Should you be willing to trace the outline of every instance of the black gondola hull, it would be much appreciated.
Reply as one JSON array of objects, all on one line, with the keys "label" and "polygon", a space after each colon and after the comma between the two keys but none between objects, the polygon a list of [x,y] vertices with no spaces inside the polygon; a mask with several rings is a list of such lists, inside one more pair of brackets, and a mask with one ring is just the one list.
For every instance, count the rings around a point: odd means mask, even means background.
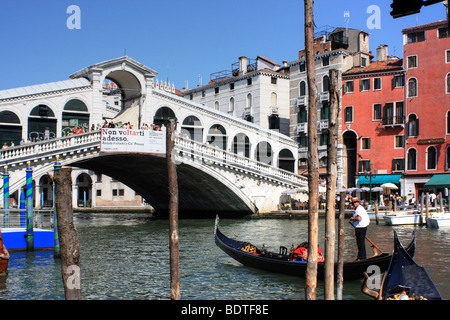
[{"label": "black gondola hull", "polygon": [[[246,266],[272,272],[296,276],[305,277],[307,262],[289,261],[287,256],[275,255],[271,257],[264,255],[257,255],[240,250],[244,242],[234,240],[227,237],[221,233],[217,226],[215,232],[215,244],[232,258]],[[344,262],[343,274],[344,280],[355,280],[364,278],[363,272],[367,272],[369,267],[374,265],[379,267],[381,273],[387,270],[391,259],[391,255],[384,253],[377,256],[362,260],[350,262]],[[324,279],[324,263],[320,262],[318,265],[318,279]],[[414,255],[415,245],[414,236],[407,249],[410,255]],[[335,265],[335,275],[337,270],[337,262]]]}]

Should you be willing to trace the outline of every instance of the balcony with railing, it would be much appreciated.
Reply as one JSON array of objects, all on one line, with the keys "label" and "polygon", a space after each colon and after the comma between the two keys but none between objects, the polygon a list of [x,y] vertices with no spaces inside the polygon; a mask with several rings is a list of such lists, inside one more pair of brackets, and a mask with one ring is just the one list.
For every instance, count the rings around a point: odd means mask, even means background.
[{"label": "balcony with railing", "polygon": [[397,126],[404,127],[405,121],[405,117],[403,116],[385,116],[382,121],[383,125],[384,128],[391,127],[395,127]]}]

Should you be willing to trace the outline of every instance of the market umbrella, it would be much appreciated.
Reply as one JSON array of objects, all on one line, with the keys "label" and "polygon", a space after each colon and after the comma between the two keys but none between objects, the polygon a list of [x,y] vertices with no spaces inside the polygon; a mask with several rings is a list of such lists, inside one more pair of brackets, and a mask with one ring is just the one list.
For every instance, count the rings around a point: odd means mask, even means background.
[{"label": "market umbrella", "polygon": [[391,183],[385,183],[380,186],[383,188],[387,188],[397,190],[398,188],[395,184]]},{"label": "market umbrella", "polygon": [[373,193],[374,192],[378,192],[383,191],[383,188],[381,187],[376,187],[372,188]]},{"label": "market umbrella", "polygon": [[297,193],[297,191],[293,189],[289,189],[284,191],[281,193],[285,195],[289,194],[293,194]]}]

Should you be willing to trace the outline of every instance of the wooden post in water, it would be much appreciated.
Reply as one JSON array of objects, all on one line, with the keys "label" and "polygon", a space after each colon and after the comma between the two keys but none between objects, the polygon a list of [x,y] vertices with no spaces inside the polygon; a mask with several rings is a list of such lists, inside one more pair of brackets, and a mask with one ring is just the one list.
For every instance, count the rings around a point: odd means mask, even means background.
[{"label": "wooden post in water", "polygon": [[439,196],[440,210],[442,212],[444,212],[443,200],[442,196],[442,192],[439,192]]},{"label": "wooden post in water", "polygon": [[79,242],[77,232],[73,220],[72,195],[72,189],[71,168],[63,168],[54,171],[55,191],[56,198],[55,199],[56,212],[58,221],[58,229],[60,244],[61,270],[66,300],[81,300],[81,286],[80,257]]},{"label": "wooden post in water", "polygon": [[305,43],[308,92],[308,157],[307,161],[308,165],[308,185],[309,189],[308,224],[308,240],[309,244],[306,274],[305,295],[305,300],[315,300],[317,288],[318,248],[318,213],[319,209],[318,196],[319,172],[317,124],[317,92],[313,42],[314,42],[313,0],[304,0],[305,14]]},{"label": "wooden post in water", "polygon": [[338,125],[339,101],[339,72],[334,69],[329,71],[330,84],[329,82],[330,104],[330,110],[328,122],[328,132],[327,155],[328,160],[327,165],[327,184],[326,203],[325,244],[325,261],[324,294],[325,300],[334,300],[335,296],[334,291],[335,257],[335,240],[336,196],[337,166]]},{"label": "wooden post in water", "polygon": [[379,214],[378,201],[375,201],[374,205],[375,215],[376,224],[378,225],[379,223]]},{"label": "wooden post in water", "polygon": [[339,218],[338,225],[339,234],[338,239],[338,247],[337,276],[337,280],[336,300],[342,300],[343,296],[343,282],[344,284],[343,271],[344,258],[345,240],[344,241],[345,233],[345,193],[341,191],[340,196]]},{"label": "wooden post in water", "polygon": [[166,122],[166,154],[168,175],[169,193],[169,228],[170,240],[169,244],[170,254],[170,296],[172,300],[180,300],[179,271],[179,249],[178,226],[178,189],[177,176],[174,150],[175,130],[175,120],[171,119]]}]

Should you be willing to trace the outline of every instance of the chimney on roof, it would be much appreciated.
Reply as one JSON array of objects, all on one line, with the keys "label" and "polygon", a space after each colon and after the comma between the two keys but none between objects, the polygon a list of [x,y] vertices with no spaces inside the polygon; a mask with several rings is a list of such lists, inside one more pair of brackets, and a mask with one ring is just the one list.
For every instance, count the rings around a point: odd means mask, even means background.
[{"label": "chimney on roof", "polygon": [[387,61],[388,59],[388,46],[386,45],[380,45],[376,50],[377,57],[377,61]]},{"label": "chimney on roof", "polygon": [[242,56],[240,57],[239,58],[239,75],[243,75],[247,73],[247,57],[243,56]]}]

